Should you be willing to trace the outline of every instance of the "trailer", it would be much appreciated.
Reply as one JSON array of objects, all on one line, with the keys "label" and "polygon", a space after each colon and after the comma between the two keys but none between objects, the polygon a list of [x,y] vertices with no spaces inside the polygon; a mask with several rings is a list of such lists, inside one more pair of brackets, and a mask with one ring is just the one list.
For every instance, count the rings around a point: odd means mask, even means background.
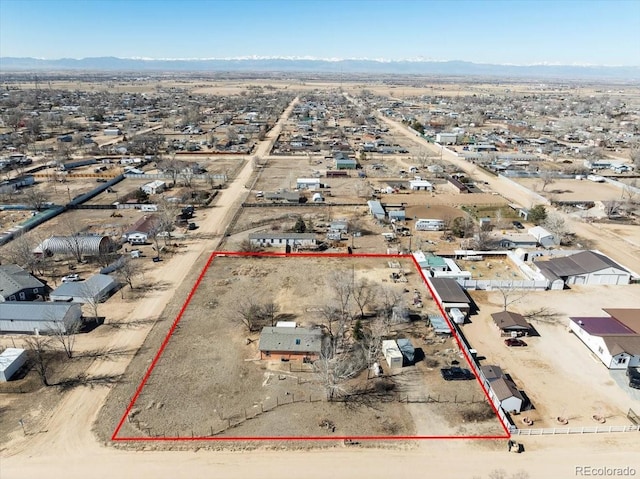
[{"label": "trailer", "polygon": [[445,225],[443,220],[437,219],[417,219],[415,225],[416,231],[440,231],[444,230]]},{"label": "trailer", "polygon": [[403,356],[395,340],[382,340],[382,348],[384,356],[390,368],[401,368],[403,364]]},{"label": "trailer", "polygon": [[25,363],[27,359],[27,353],[25,349],[15,348],[6,348],[0,355],[0,382],[5,382],[11,379],[11,378]]}]

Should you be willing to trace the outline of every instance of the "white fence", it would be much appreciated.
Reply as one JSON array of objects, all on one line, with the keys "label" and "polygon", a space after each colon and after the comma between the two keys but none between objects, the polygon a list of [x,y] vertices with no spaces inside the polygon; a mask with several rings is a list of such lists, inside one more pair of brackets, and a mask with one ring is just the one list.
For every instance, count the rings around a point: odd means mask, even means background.
[{"label": "white fence", "polygon": [[553,435],[562,434],[566,435],[573,434],[604,433],[636,432],[640,432],[640,426],[634,425],[629,426],[596,426],[576,427],[554,428],[521,429],[519,429],[513,426],[509,429],[512,435],[526,435],[530,436]]},{"label": "white fence", "polygon": [[[123,175],[125,178],[140,179],[173,179],[173,175],[166,173],[159,173],[155,174],[145,173],[139,174],[131,173],[127,173]],[[195,179],[202,180],[206,180],[211,179],[220,180],[226,182],[228,177],[224,174],[217,174],[213,175],[205,174],[189,174],[188,177],[190,181]],[[177,182],[185,178],[184,174],[178,174],[176,178]]]},{"label": "white fence", "polygon": [[477,280],[460,278],[456,280],[463,288],[470,290],[485,290],[490,291],[494,289],[523,290],[546,290],[549,286],[549,281],[545,280]]}]

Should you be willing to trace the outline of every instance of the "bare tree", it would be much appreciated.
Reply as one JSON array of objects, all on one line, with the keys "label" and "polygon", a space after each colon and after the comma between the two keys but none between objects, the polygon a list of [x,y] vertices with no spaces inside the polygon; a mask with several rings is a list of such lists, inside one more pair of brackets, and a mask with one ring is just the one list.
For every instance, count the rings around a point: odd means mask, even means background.
[{"label": "bare tree", "polygon": [[509,306],[521,300],[527,295],[527,291],[520,288],[514,285],[513,281],[510,281],[506,284],[502,284],[499,286],[494,286],[493,289],[499,292],[502,298],[502,302],[503,310],[506,311]]},{"label": "bare tree", "polygon": [[49,196],[46,190],[32,187],[27,189],[24,197],[27,204],[37,211],[41,211],[46,203],[48,202]]},{"label": "bare tree", "polygon": [[319,359],[315,361],[314,366],[317,375],[325,390],[328,401],[332,401],[341,395],[346,394],[347,390],[344,383],[358,374],[366,367],[366,359],[360,350],[356,350],[339,354],[335,354],[330,345],[324,345]]},{"label": "bare tree", "polygon": [[543,227],[553,234],[559,244],[563,244],[567,239],[567,238],[570,233],[564,217],[557,213],[551,212],[547,214],[547,216],[543,222]]},{"label": "bare tree", "polygon": [[402,299],[400,293],[388,286],[383,285],[379,287],[376,297],[378,298],[377,313],[384,326],[383,334],[388,334],[393,314],[394,309],[401,303]]},{"label": "bare tree", "polygon": [[360,312],[360,318],[364,318],[364,312],[367,306],[368,306],[374,301],[376,292],[374,286],[375,285],[365,278],[362,278],[354,283],[352,287],[352,293],[351,297],[356,304]]},{"label": "bare tree", "polygon": [[30,354],[32,361],[34,371],[35,370],[44,386],[50,386],[48,378],[53,357],[52,358],[51,338],[38,335],[36,336],[29,336],[24,339],[25,344]]},{"label": "bare tree", "polygon": [[106,294],[102,290],[99,284],[94,283],[90,283],[84,282],[80,289],[80,295],[85,299],[85,303],[88,307],[95,320],[99,317],[99,309],[100,303],[106,299]]},{"label": "bare tree", "polygon": [[556,181],[555,180],[550,171],[543,171],[539,173],[539,177],[542,184],[542,186],[541,190],[544,191],[548,185],[553,183]]},{"label": "bare tree", "polygon": [[51,329],[53,337],[62,347],[68,359],[72,359],[73,355],[76,337],[76,334],[80,331],[81,325],[81,321],[76,321],[70,324],[66,324],[61,321],[54,321],[53,314],[51,313],[51,323],[52,327]]},{"label": "bare tree", "polygon": [[266,321],[273,327],[275,325],[278,313],[280,310],[279,305],[273,301],[268,301],[261,306],[261,317]]},{"label": "bare tree", "polygon": [[604,208],[605,214],[606,212],[607,217],[611,217],[616,216],[620,213],[620,208],[623,204],[619,201],[615,200],[609,200],[607,201],[603,201]]},{"label": "bare tree", "polygon": [[261,316],[261,306],[251,298],[240,303],[236,311],[243,324],[244,324],[249,332],[255,332],[259,327],[259,323]]},{"label": "bare tree", "polygon": [[118,268],[117,273],[118,277],[125,283],[129,285],[130,289],[135,289],[134,286],[133,279],[137,276],[141,274],[141,267],[139,262],[129,257],[124,257],[121,266]]},{"label": "bare tree", "polygon": [[172,181],[172,188],[176,185],[177,180],[180,173],[185,167],[184,162],[175,159],[173,154],[172,157],[164,160],[158,164],[158,168],[164,172],[165,174],[169,175]]}]

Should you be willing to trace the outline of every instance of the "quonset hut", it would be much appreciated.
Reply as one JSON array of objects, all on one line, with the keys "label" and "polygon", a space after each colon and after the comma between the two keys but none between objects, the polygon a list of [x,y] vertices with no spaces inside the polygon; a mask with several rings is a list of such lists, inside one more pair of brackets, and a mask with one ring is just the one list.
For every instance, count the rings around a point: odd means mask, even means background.
[{"label": "quonset hut", "polygon": [[115,250],[115,244],[108,236],[94,235],[75,235],[71,236],[53,236],[45,240],[34,249],[33,253],[37,255],[51,256],[56,254],[73,256],[80,258],[87,256],[98,256],[103,254],[107,254]]}]

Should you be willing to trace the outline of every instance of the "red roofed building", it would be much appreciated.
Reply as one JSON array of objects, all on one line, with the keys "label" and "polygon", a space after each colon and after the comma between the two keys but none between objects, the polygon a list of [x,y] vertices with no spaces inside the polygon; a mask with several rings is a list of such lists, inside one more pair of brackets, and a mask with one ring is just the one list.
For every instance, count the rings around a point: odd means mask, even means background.
[{"label": "red roofed building", "polygon": [[630,366],[640,366],[640,309],[630,308],[603,309],[610,316],[606,317],[570,317],[569,329],[610,369],[625,369]]}]

